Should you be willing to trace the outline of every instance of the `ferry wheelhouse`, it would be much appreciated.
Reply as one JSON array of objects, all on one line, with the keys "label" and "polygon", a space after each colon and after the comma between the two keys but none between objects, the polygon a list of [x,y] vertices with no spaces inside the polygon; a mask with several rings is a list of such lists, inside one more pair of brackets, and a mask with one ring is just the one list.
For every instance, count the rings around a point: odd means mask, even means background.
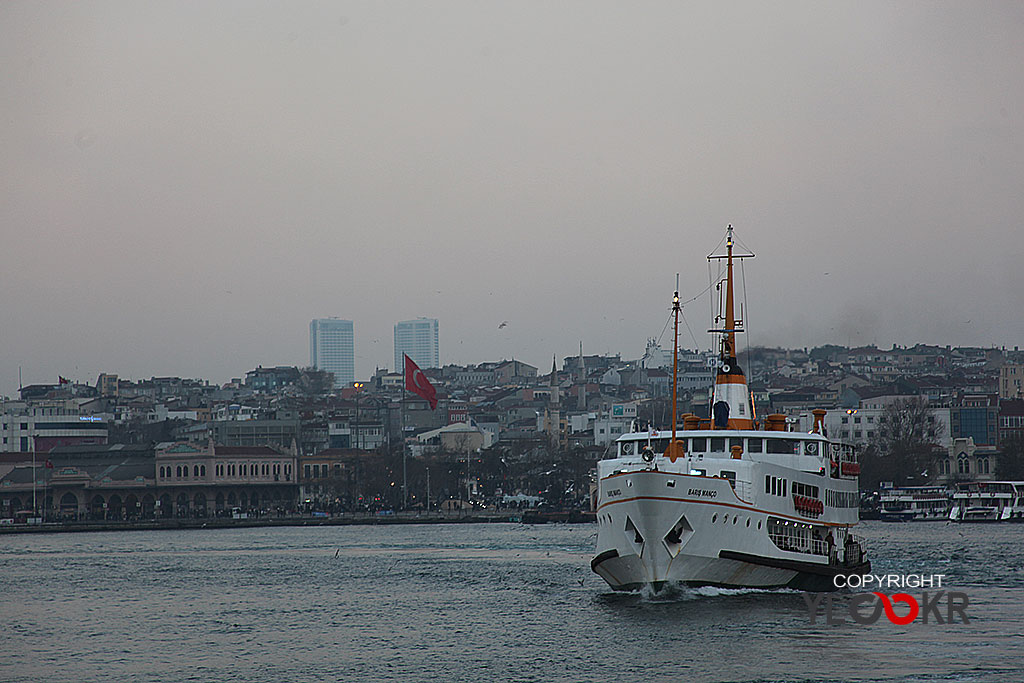
[{"label": "ferry wheelhouse", "polygon": [[981,522],[1024,521],[1024,482],[1020,481],[988,481],[959,483],[953,495],[953,504],[948,516],[950,520],[965,522]]},{"label": "ferry wheelhouse", "polygon": [[[860,470],[853,447],[829,440],[824,432],[824,410],[814,410],[814,426],[810,433],[793,432],[784,414],[757,419],[744,374],[736,359],[735,333],[743,331],[733,309],[733,234],[729,226],[725,255],[707,257],[726,259],[724,314],[715,320],[724,326],[710,331],[721,334],[720,357],[708,419],[684,414],[680,431],[674,417],[671,431],[630,432],[618,438],[611,458],[599,462],[597,512],[599,528],[596,553],[590,567],[615,590],[636,590],[650,585],[656,590],[669,583],[739,587],[787,587],[819,591],[835,589],[834,578],[840,574],[861,574],[871,571],[860,540],[851,533],[859,514],[858,474]],[[678,339],[679,292],[672,301]],[[677,367],[673,373],[673,407],[676,403]],[[678,342],[674,343],[674,357],[678,357]]]},{"label": "ferry wheelhouse", "polygon": [[880,520],[895,522],[908,521],[936,521],[948,519],[952,505],[951,494],[945,486],[918,486],[916,487],[887,487],[882,489],[880,496]]}]

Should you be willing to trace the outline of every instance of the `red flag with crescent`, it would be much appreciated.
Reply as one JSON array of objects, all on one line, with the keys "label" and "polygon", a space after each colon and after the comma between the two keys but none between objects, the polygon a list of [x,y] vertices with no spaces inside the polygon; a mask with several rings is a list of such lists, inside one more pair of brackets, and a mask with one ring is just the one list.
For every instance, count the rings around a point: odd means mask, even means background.
[{"label": "red flag with crescent", "polygon": [[435,388],[415,362],[408,355],[404,355],[405,369],[405,388],[409,391],[428,401],[432,410],[436,409],[437,403],[436,392]]}]

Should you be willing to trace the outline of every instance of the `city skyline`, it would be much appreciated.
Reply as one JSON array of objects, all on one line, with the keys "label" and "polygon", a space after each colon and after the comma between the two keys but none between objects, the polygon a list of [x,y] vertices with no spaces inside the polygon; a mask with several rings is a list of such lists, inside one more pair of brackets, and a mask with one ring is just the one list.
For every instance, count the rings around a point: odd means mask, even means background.
[{"label": "city skyline", "polygon": [[[739,273],[750,281],[744,316],[751,346],[939,344],[1014,347],[1024,339],[1024,272],[1016,263],[1023,252],[1024,89],[1019,88],[1024,8],[1014,4],[829,3],[767,7],[653,3],[642,10],[606,2],[549,6],[457,2],[446,9],[378,5],[278,7],[219,5],[112,3],[8,3],[0,6],[0,61],[9,121],[0,131],[4,265],[0,273],[0,394],[14,395],[20,382],[56,381],[56,374],[92,382],[98,374],[197,376],[223,382],[256,365],[305,364],[305,325],[323,312],[340,311],[358,323],[354,375],[393,364],[392,323],[428,311],[446,324],[440,364],[517,357],[544,369],[549,355],[572,356],[581,339],[589,351],[637,356],[665,327],[677,271],[684,302],[709,286],[706,260],[732,222],[739,242],[757,254]],[[704,348],[710,308],[703,297],[685,307],[681,344]]]},{"label": "city skyline", "polygon": [[404,367],[403,355],[407,355],[421,368],[435,368],[440,367],[439,358],[439,321],[435,318],[428,318],[422,317],[412,320],[401,321],[395,324],[394,331],[394,364],[391,368],[397,371]]},{"label": "city skyline", "polygon": [[338,388],[350,385],[355,379],[354,351],[355,346],[353,321],[337,318],[319,318],[311,321],[309,326],[310,340],[310,366],[332,373],[334,387]]}]

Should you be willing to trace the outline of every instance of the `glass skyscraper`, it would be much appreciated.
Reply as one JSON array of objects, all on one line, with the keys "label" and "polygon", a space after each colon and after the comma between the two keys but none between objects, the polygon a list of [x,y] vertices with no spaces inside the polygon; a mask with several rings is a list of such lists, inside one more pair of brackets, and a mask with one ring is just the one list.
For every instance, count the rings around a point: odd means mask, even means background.
[{"label": "glass skyscraper", "polygon": [[439,362],[438,319],[418,318],[419,319],[399,322],[394,326],[394,355],[396,372],[402,372],[404,367],[403,354],[407,354],[420,368],[438,368]]},{"label": "glass skyscraper", "polygon": [[354,380],[354,342],[353,321],[335,318],[313,319],[310,324],[310,364],[318,369],[334,373],[334,387],[339,388],[349,386]]}]

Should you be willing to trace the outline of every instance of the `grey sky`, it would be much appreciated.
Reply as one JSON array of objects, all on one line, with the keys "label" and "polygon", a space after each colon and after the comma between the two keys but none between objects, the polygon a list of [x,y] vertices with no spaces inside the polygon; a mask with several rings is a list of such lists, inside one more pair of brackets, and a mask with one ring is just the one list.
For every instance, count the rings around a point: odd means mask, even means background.
[{"label": "grey sky", "polygon": [[[730,222],[758,258],[747,264],[750,343],[808,346],[824,343],[1024,344],[1024,233],[1024,83],[1024,5],[1016,2],[603,3],[588,2],[278,3],[0,3],[0,254],[0,393],[14,393],[20,364],[26,383],[55,381],[57,373],[92,382],[101,370],[135,378],[167,374],[226,380],[260,364],[307,364],[309,319],[334,315],[355,320],[358,376],[391,363],[393,322],[422,315],[441,319],[441,362],[474,362],[513,356],[547,368],[552,354],[617,351],[634,358],[664,326],[677,270],[684,300],[708,286],[706,259]],[[708,304],[704,299],[684,311],[702,346],[707,346]]]}]

